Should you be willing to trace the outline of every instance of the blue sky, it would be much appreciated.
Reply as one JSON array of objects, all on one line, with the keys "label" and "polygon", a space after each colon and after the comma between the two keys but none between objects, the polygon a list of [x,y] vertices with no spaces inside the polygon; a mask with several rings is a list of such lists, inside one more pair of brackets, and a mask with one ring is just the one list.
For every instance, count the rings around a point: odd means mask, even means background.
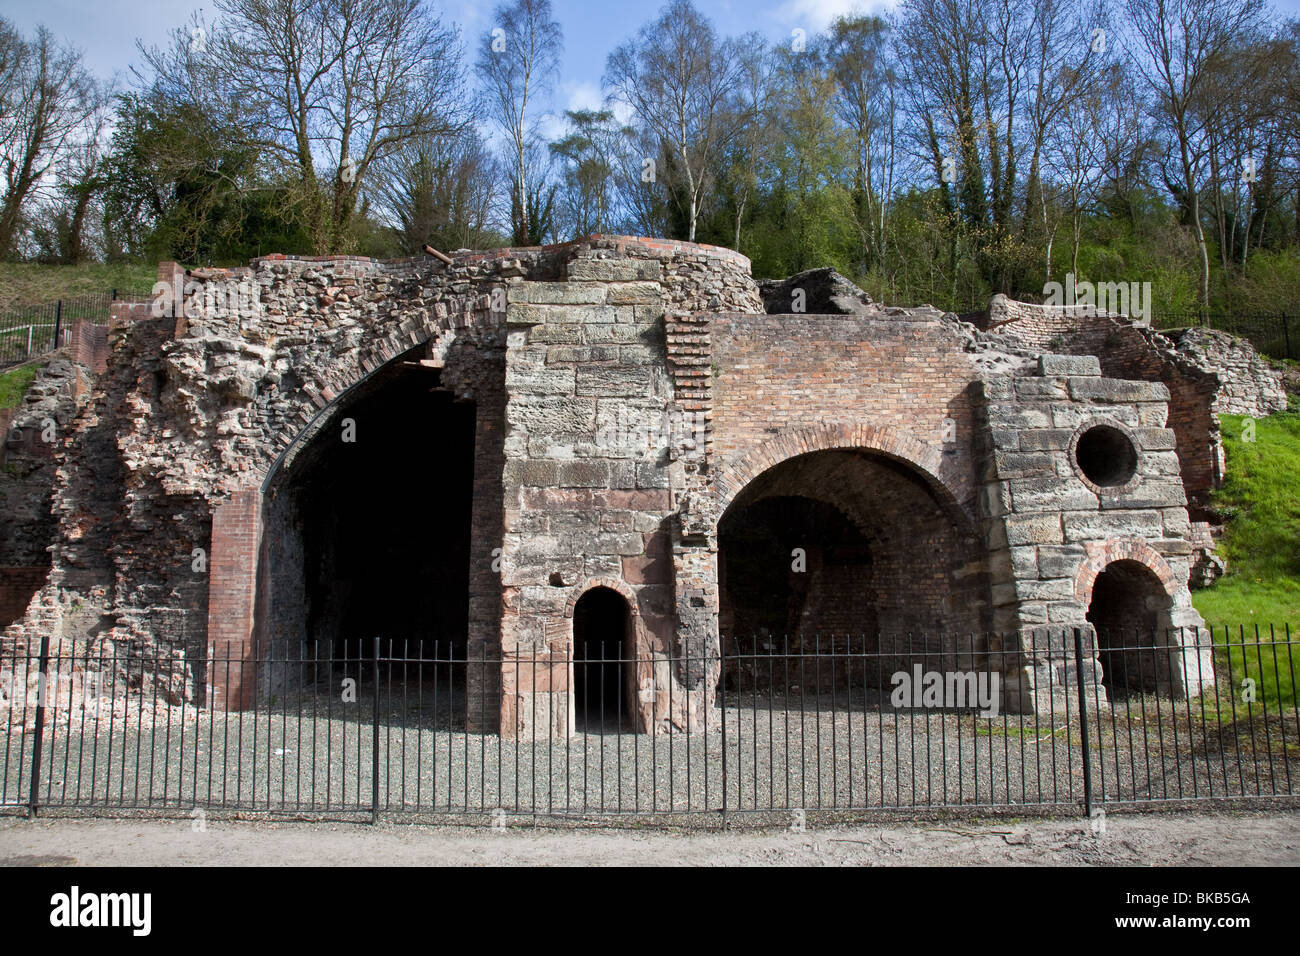
[{"label": "blue sky", "polygon": [[[125,73],[138,59],[134,40],[142,37],[146,43],[162,43],[169,30],[186,22],[194,11],[201,9],[211,18],[213,5],[185,0],[43,0],[0,0],[0,13],[27,32],[41,22],[83,49],[92,67],[100,74]],[[554,11],[565,33],[565,59],[553,106],[557,109],[589,107],[599,103],[601,73],[607,53],[657,14],[662,4],[657,0],[638,2],[593,2],[589,0],[553,0]],[[697,0],[697,5],[722,33],[737,34],[756,29],[774,38],[788,36],[796,26],[810,32],[826,25],[834,16],[858,9],[873,11],[889,7],[895,0]],[[446,18],[460,25],[467,39],[475,39],[487,28],[495,0],[447,0],[433,4]]]},{"label": "blue sky", "polygon": [[[102,75],[127,72],[130,65],[138,61],[135,44],[137,37],[148,43],[162,43],[169,30],[188,21],[190,14],[205,5],[191,0],[46,0],[0,0],[0,14],[28,32],[40,22],[83,49],[92,68]],[[601,75],[607,53],[657,14],[662,4],[657,0],[626,2],[582,0],[553,0],[556,16],[565,32],[565,58],[558,87],[551,105],[556,110],[590,107],[599,103]],[[787,38],[796,27],[811,33],[827,25],[835,16],[857,10],[874,13],[892,7],[897,0],[696,0],[696,4],[725,35],[757,30],[772,38]],[[459,24],[468,39],[475,39],[488,27],[494,0],[447,0],[433,4],[448,19]],[[1300,0],[1275,0],[1275,8],[1290,16],[1300,16]],[[212,14],[210,2],[204,12]]]}]

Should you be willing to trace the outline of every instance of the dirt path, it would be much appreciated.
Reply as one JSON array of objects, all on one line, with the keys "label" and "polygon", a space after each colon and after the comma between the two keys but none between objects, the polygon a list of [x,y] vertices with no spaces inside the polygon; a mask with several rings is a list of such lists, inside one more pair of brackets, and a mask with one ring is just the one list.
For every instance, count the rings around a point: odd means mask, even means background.
[{"label": "dirt path", "polygon": [[1106,817],[1100,833],[1079,819],[905,824],[810,829],[802,831],[672,833],[635,830],[507,829],[390,825],[209,821],[205,832],[195,832],[189,820],[44,820],[0,819],[0,865],[537,865],[976,865],[1062,864],[1071,865],[1300,865],[1300,813],[1249,812],[1245,813],[1153,813]]}]

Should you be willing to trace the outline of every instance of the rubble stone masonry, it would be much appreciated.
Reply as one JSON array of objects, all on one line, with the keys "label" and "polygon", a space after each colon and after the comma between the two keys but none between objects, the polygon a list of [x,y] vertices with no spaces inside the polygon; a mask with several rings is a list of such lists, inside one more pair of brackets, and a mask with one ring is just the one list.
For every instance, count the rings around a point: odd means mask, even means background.
[{"label": "rubble stone masonry", "polygon": [[[629,614],[622,653],[636,661],[625,688],[644,732],[699,730],[713,702],[720,634],[757,615],[739,606],[753,552],[727,541],[758,540],[766,514],[787,522],[806,503],[837,529],[813,550],[807,578],[791,579],[788,620],[804,631],[869,634],[882,643],[903,632],[982,634],[979,647],[1003,649],[1009,706],[1039,708],[1045,668],[1069,669],[1068,628],[1087,628],[1094,580],[1116,561],[1150,571],[1168,627],[1199,624],[1188,598],[1189,500],[1209,491],[1221,474],[1213,412],[1276,407],[1271,379],[1247,353],[1196,338],[1176,347],[1122,322],[1062,322],[1028,313],[981,331],[935,310],[880,307],[843,286],[767,298],[847,305],[837,314],[767,314],[745,257],[719,247],[596,235],[563,245],[394,261],[267,256],[232,271],[160,266],[161,296],[151,305],[117,307],[107,328],[80,327],[47,373],[37,400],[80,387],[81,401],[68,404],[22,522],[5,526],[0,585],[8,643],[48,636],[124,654],[161,650],[175,665],[155,677],[170,695],[247,707],[261,691],[247,663],[259,645],[291,659],[345,626],[345,592],[307,568],[320,534],[310,508],[353,410],[403,385],[470,411],[468,555],[461,600],[468,609],[458,653],[501,666],[469,671],[464,710],[470,729],[514,735],[563,736],[574,729],[571,669],[538,665],[574,657],[574,608],[594,587],[620,594]],[[1118,486],[1099,486],[1080,470],[1080,437],[1099,424],[1136,471]],[[463,507],[415,489],[393,489],[424,515]],[[11,462],[33,460],[26,436],[7,446]],[[1200,690],[1176,673],[1166,683],[1175,694]],[[411,422],[411,441],[434,433]],[[424,453],[460,455],[450,444]]]}]

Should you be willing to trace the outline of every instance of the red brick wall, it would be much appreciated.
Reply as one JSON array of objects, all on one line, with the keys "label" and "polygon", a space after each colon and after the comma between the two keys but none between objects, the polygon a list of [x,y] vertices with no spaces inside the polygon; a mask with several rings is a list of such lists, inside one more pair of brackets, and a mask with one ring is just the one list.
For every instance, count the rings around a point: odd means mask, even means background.
[{"label": "red brick wall", "polygon": [[[938,476],[962,504],[973,498],[972,415],[967,389],[974,373],[957,339],[938,323],[913,319],[797,315],[720,316],[712,326],[713,398],[713,454],[730,464],[754,453],[782,429],[824,423],[861,423],[894,428],[920,444],[943,452]],[[945,418],[956,423],[952,443],[944,444]]]},{"label": "red brick wall", "polygon": [[49,567],[0,567],[0,628],[6,627],[20,619],[24,614],[31,599],[43,584],[49,572]]},{"label": "red brick wall", "polygon": [[[243,663],[250,657],[255,611],[258,552],[260,547],[262,495],[258,488],[234,492],[230,499],[219,505],[213,513],[209,567],[208,641],[214,663],[211,685],[216,706],[237,709],[251,705],[254,697],[253,668]],[[228,669],[225,662],[228,655],[230,662]]]},{"label": "red brick wall", "polygon": [[85,320],[78,319],[73,321],[64,332],[62,346],[66,349],[72,361],[87,368],[95,375],[103,374],[106,370],[109,351],[107,335],[108,329],[106,325],[98,325]]}]

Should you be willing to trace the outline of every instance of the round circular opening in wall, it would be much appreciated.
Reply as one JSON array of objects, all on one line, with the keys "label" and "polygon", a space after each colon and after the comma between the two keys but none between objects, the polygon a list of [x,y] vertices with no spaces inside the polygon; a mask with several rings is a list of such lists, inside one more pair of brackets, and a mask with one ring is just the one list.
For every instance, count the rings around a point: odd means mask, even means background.
[{"label": "round circular opening in wall", "polygon": [[1111,424],[1098,424],[1087,428],[1078,435],[1073,451],[1074,461],[1084,478],[1094,486],[1105,489],[1120,489],[1132,482],[1136,476],[1138,460],[1137,450],[1133,441],[1125,431]]}]

